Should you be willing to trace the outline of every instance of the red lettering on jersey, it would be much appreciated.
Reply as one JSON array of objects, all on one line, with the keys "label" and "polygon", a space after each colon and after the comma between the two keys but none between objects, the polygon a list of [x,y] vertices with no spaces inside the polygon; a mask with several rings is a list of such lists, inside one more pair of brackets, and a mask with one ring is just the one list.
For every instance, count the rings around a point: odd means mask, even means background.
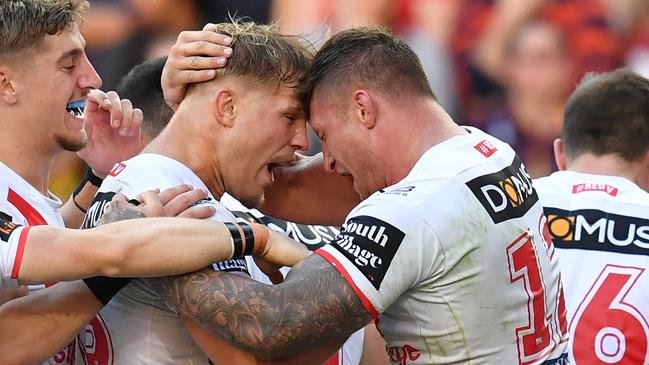
[{"label": "red lettering on jersey", "polygon": [[118,163],[114,165],[109,174],[109,175],[114,177],[121,173],[126,167],[126,165],[122,163]]},{"label": "red lettering on jersey", "polygon": [[497,150],[489,141],[485,140],[481,141],[481,142],[474,146],[475,149],[487,158],[493,155]]},{"label": "red lettering on jersey", "polygon": [[8,191],[7,200],[8,202],[17,208],[20,213],[24,216],[30,226],[41,225],[46,225],[47,223],[41,214],[31,205],[14,191],[10,188]]},{"label": "red lettering on jersey", "polygon": [[574,194],[589,191],[597,191],[604,192],[614,197],[618,194],[618,189],[612,186],[607,184],[587,183],[583,183],[581,184],[573,185],[572,189],[572,193]]},{"label": "red lettering on jersey", "polygon": [[407,344],[400,346],[387,348],[387,352],[391,361],[394,365],[396,363],[401,365],[405,365],[409,362],[416,361],[421,355],[420,351],[412,346]]},{"label": "red lettering on jersey", "polygon": [[60,351],[52,356],[51,360],[52,360],[54,364],[63,364],[70,365],[75,363],[75,341],[74,341],[68,345]]},{"label": "red lettering on jersey", "polygon": [[86,327],[78,336],[79,347],[81,351],[81,355],[86,364],[105,365],[114,365],[114,351],[111,337],[103,318],[98,314]]}]

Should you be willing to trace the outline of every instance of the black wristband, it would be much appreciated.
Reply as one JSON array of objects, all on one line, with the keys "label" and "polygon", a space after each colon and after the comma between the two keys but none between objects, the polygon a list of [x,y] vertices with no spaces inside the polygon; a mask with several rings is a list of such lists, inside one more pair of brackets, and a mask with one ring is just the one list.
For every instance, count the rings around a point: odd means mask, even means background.
[{"label": "black wristband", "polygon": [[254,246],[254,236],[253,231],[249,224],[243,222],[239,223],[239,224],[242,229],[244,233],[245,242],[245,246],[243,254],[245,256],[249,256],[253,254]]},{"label": "black wristband", "polygon": [[103,181],[103,179],[95,175],[90,167],[86,167],[86,168],[85,172],[73,194],[73,197],[79,194],[86,184],[88,182],[97,187],[100,187]]},{"label": "black wristband", "polygon": [[87,213],[87,209],[86,209],[82,207],[76,202],[75,197],[76,195],[73,194],[73,196],[71,198],[73,202],[73,203],[81,212],[85,214]]},{"label": "black wristband", "polygon": [[243,251],[243,247],[242,236],[238,225],[233,223],[227,222],[223,222],[228,229],[232,238],[234,247],[233,250],[232,258],[237,258],[242,257]]},{"label": "black wristband", "polygon": [[88,278],[83,280],[85,284],[94,295],[104,306],[125,286],[133,279],[129,278],[116,278],[101,276],[95,276],[97,277]]}]

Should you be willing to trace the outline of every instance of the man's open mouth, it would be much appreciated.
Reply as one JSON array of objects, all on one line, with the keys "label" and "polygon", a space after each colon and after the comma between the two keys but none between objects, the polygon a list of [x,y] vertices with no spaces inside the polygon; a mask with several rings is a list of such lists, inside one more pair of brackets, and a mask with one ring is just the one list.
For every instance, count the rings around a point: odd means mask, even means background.
[{"label": "man's open mouth", "polygon": [[84,114],[85,103],[86,103],[85,99],[83,99],[74,101],[68,103],[65,110],[73,116],[79,118],[83,118]]}]

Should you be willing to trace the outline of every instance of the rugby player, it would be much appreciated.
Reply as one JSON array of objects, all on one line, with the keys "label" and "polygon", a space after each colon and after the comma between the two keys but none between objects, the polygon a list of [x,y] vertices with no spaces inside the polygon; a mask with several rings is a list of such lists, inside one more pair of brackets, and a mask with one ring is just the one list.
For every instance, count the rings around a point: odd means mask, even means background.
[{"label": "rugby player", "polygon": [[530,177],[524,165],[509,146],[476,129],[458,127],[436,101],[415,54],[404,43],[383,29],[359,28],[336,33],[316,55],[300,87],[304,106],[310,110],[310,123],[323,143],[325,166],[329,172],[352,176],[354,189],[364,201],[352,210],[334,242],[321,248],[292,269],[283,284],[269,286],[241,277],[225,277],[224,273],[206,270],[176,278],[154,279],[166,294],[167,301],[185,316],[191,317],[230,343],[266,360],[286,358],[341,342],[346,337],[375,318],[385,338],[391,362],[399,364],[566,364],[567,339],[564,304],[557,259],[551,241],[544,236],[543,212]]},{"label": "rugby player", "polygon": [[[101,87],[101,80],[88,60],[84,51],[85,42],[79,31],[77,19],[89,4],[84,0],[63,1],[9,0],[0,2],[0,137],[3,142],[0,147],[0,210],[4,218],[20,225],[52,225],[78,228],[84,216],[81,209],[87,208],[97,190],[100,180],[115,162],[133,155],[139,148],[139,134],[140,112],[115,95],[91,90]],[[54,158],[63,150],[76,151],[91,168],[74,195],[66,204],[48,191],[49,175]],[[60,353],[63,364],[71,364],[74,343]],[[7,298],[26,294],[26,289],[0,289]],[[60,266],[48,266],[54,278]],[[81,106],[87,98],[84,119]],[[47,254],[58,255],[55,251],[49,250]],[[43,286],[35,286],[30,289],[37,289]]]},{"label": "rugby player", "polygon": [[628,70],[621,69],[608,73],[586,75],[567,101],[562,136],[554,144],[555,158],[560,171],[535,181],[546,214],[549,231],[554,241],[565,287],[570,339],[569,351],[571,364],[638,364],[649,363],[649,279],[646,272],[649,268],[649,164],[649,80]]},{"label": "rugby player", "polygon": [[[143,111],[142,138],[144,146],[157,136],[165,127],[173,112],[165,103],[160,81],[166,56],[138,65],[122,79],[116,89],[119,95],[130,100]],[[289,222],[266,215],[256,209],[246,207],[226,192],[219,200],[236,216],[238,221],[264,224],[276,232],[282,233],[303,244],[312,251],[332,241],[339,232],[339,227],[322,225],[312,225]],[[265,191],[270,191],[270,198],[275,200],[274,206],[283,210],[282,205],[291,206],[291,202],[296,200],[295,196],[316,182],[321,185],[324,176],[327,185],[337,186],[347,181],[323,172],[319,157],[311,159],[301,155],[296,162],[282,169],[276,177],[276,182]],[[327,364],[348,365],[369,364],[378,365],[387,363],[387,357],[383,350],[384,344],[376,330],[374,325],[370,324],[365,331],[358,331],[353,334]],[[263,282],[271,283],[263,273],[255,272],[258,268],[253,264],[250,268],[252,277]],[[216,349],[213,342],[210,346],[210,351],[220,351],[232,354],[234,349]],[[175,48],[189,46],[182,37]],[[241,363],[255,363],[254,359],[245,359],[240,355]],[[349,201],[353,202],[358,199],[352,189]],[[330,200],[340,201],[343,197],[333,198],[329,195]],[[288,185],[284,179],[290,176],[291,181]],[[228,363],[234,364],[233,359],[228,359]],[[306,364],[318,360],[301,362]],[[332,216],[331,220],[338,219]],[[284,274],[288,270],[282,270]]]}]

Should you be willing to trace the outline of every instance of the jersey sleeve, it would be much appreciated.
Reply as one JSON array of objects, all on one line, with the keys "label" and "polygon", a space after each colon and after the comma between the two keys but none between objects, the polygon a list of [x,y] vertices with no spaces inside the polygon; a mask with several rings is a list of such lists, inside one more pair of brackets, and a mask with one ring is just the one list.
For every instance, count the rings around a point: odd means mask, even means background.
[{"label": "jersey sleeve", "polygon": [[370,198],[350,214],[343,225],[342,229],[333,242],[315,251],[334,266],[354,290],[367,311],[374,317],[386,310],[402,293],[426,280],[429,280],[442,271],[444,262],[439,240],[430,226],[415,210],[391,199],[379,198]]},{"label": "jersey sleeve", "polygon": [[0,219],[0,287],[18,287],[18,277],[24,249],[29,227],[25,227],[4,219]]}]

